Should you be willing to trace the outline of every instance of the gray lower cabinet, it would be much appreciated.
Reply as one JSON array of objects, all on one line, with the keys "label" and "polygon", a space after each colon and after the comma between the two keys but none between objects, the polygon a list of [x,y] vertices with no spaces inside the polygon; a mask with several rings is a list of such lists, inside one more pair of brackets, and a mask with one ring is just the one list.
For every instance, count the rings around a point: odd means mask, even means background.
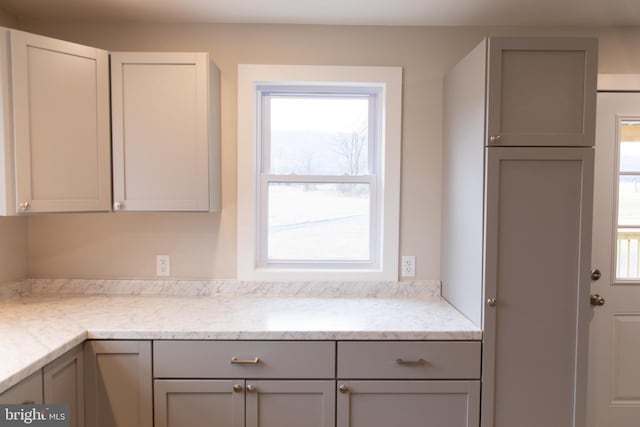
[{"label": "gray lower cabinet", "polygon": [[154,400],[155,427],[210,426],[227,427],[335,427],[335,342],[289,341],[154,341]]},{"label": "gray lower cabinet", "polygon": [[434,341],[412,342],[384,341],[339,342],[337,349],[337,427],[478,427],[480,414],[480,375],[481,343],[477,341],[459,342]]},{"label": "gray lower cabinet", "polygon": [[310,380],[306,381],[297,380],[293,381],[262,381],[247,381],[246,390],[246,427],[280,427],[284,426],[307,427],[334,427],[335,399],[335,381],[314,381]]},{"label": "gray lower cabinet", "polygon": [[479,426],[480,388],[480,381],[412,381],[408,380],[394,381],[379,381],[366,380],[362,381],[339,381],[337,401],[337,427],[475,427]]},{"label": "gray lower cabinet", "polygon": [[79,345],[58,358],[8,390],[0,394],[0,404],[69,404],[69,418],[71,427],[84,427],[84,390],[82,345]]},{"label": "gray lower cabinet", "polygon": [[38,370],[38,371],[14,386],[0,394],[0,404],[42,404],[43,400],[42,370]]},{"label": "gray lower cabinet", "polygon": [[154,380],[154,401],[155,427],[208,427],[212,425],[219,427],[244,427],[245,401],[244,380],[201,380]]},{"label": "gray lower cabinet", "polygon": [[207,427],[213,424],[217,427],[281,427],[285,426],[306,427],[332,427],[334,423],[335,404],[334,393],[335,381],[314,381],[292,380],[288,381],[268,380],[154,380],[155,427]]},{"label": "gray lower cabinet", "polygon": [[86,427],[152,427],[152,386],[151,363],[151,341],[86,341],[84,349],[85,377],[85,403]]},{"label": "gray lower cabinet", "polygon": [[71,427],[84,427],[84,395],[83,346],[79,345],[43,368],[44,404],[65,404],[69,405],[69,419]]}]

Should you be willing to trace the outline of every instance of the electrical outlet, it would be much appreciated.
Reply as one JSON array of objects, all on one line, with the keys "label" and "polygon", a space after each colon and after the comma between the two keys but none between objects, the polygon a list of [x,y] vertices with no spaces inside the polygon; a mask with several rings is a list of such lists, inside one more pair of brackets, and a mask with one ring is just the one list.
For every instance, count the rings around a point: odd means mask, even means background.
[{"label": "electrical outlet", "polygon": [[170,274],[170,256],[168,255],[157,255],[156,260],[156,275],[159,276],[169,276]]},{"label": "electrical outlet", "polygon": [[401,277],[415,277],[415,256],[402,256],[401,271]]}]

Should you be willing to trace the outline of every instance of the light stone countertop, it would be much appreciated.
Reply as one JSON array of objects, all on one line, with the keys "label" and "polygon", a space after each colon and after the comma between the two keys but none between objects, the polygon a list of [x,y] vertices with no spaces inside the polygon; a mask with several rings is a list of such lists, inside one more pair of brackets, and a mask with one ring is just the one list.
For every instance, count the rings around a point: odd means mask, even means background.
[{"label": "light stone countertop", "polygon": [[[0,393],[87,339],[199,339],[260,340],[480,340],[482,331],[438,295],[378,297],[338,296],[283,296],[276,293],[258,297],[223,293],[206,296],[180,295],[136,295],[84,293],[80,294],[63,293],[59,286],[53,294],[35,292],[3,300],[0,304]],[[34,290],[42,284],[32,283]]]}]

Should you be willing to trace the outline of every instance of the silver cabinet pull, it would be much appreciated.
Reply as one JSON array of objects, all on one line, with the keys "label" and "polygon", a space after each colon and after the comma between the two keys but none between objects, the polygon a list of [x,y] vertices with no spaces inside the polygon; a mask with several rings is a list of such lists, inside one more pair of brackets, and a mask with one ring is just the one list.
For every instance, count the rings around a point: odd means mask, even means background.
[{"label": "silver cabinet pull", "polygon": [[349,392],[349,388],[348,386],[343,384],[339,386],[339,391],[342,393],[347,393]]},{"label": "silver cabinet pull", "polygon": [[401,358],[397,358],[395,362],[399,365],[408,366],[421,366],[427,364],[427,362],[425,359],[421,358],[417,360],[405,360]]},{"label": "silver cabinet pull", "polygon": [[19,207],[21,211],[28,211],[31,207],[30,203],[27,201],[26,201],[19,204]]},{"label": "silver cabinet pull", "polygon": [[239,359],[236,357],[232,357],[230,362],[231,364],[246,365],[255,365],[260,363],[261,361],[259,357],[255,357],[254,359],[246,360]]},{"label": "silver cabinet pull", "polygon": [[113,210],[116,211],[118,211],[122,209],[123,207],[123,203],[121,202],[114,202],[113,206]]},{"label": "silver cabinet pull", "polygon": [[487,299],[487,304],[491,307],[495,307],[497,303],[497,299],[492,297]]},{"label": "silver cabinet pull", "polygon": [[20,403],[23,405],[35,405],[36,403],[35,401],[31,400],[27,400]]},{"label": "silver cabinet pull", "polygon": [[502,138],[501,135],[496,135],[494,136],[490,136],[489,141],[490,143],[494,144],[498,144],[500,143]]},{"label": "silver cabinet pull", "polygon": [[257,390],[255,386],[251,384],[247,385],[246,388],[247,392],[256,392],[256,390]]},{"label": "silver cabinet pull", "polygon": [[238,384],[234,384],[236,385],[233,385],[233,391],[237,393],[242,391],[242,385]]}]

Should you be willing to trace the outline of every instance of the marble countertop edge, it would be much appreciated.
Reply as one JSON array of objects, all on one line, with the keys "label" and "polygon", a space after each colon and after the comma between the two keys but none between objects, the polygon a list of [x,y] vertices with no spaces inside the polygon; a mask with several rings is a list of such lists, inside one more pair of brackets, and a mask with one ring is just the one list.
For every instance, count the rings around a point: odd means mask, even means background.
[{"label": "marble countertop edge", "polygon": [[54,348],[50,348],[42,351],[36,359],[24,361],[25,367],[9,374],[5,372],[0,372],[0,393],[4,392],[18,383],[36,372],[66,353],[73,348],[87,340],[88,335],[87,331],[82,331],[73,338],[61,343]]}]

